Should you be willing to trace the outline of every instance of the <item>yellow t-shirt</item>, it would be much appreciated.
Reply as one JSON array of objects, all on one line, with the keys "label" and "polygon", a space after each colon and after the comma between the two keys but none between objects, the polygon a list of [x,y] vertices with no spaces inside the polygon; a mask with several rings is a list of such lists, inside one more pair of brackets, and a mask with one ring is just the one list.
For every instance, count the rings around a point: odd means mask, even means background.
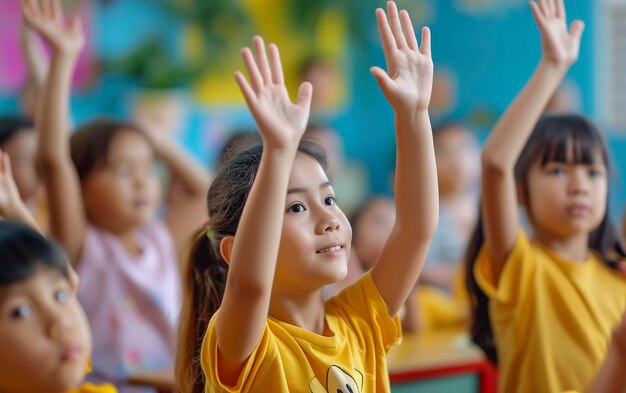
[{"label": "yellow t-shirt", "polygon": [[366,273],[359,281],[326,302],[326,324],[334,336],[322,336],[269,317],[263,334],[257,347],[251,354],[238,377],[229,380],[238,380],[234,386],[226,386],[221,382],[224,378],[218,374],[218,352],[216,332],[216,323],[219,313],[215,314],[210,323],[202,344],[201,362],[207,381],[205,392],[307,392],[316,393],[344,391],[361,392],[389,392],[390,388],[385,355],[393,345],[401,339],[401,325],[398,317],[390,317],[386,306],[373,281],[370,273]]},{"label": "yellow t-shirt", "polygon": [[584,391],[594,379],[606,355],[612,330],[620,320],[626,306],[626,279],[606,266],[598,257],[591,253],[585,262],[568,261],[542,245],[529,241],[521,230],[517,242],[508,257],[496,288],[492,267],[487,250],[483,247],[475,265],[474,273],[480,286],[490,299],[489,311],[498,353],[500,392],[558,392],[570,390]]},{"label": "yellow t-shirt", "polygon": [[66,393],[117,393],[117,389],[112,385],[108,384],[100,385],[95,385],[87,383],[76,389],[72,389]]}]

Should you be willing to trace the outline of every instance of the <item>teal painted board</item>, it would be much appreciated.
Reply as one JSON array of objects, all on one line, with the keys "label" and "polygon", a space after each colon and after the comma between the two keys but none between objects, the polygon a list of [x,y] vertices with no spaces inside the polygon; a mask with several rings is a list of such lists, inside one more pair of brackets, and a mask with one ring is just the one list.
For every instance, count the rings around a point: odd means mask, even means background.
[{"label": "teal painted board", "polygon": [[437,378],[426,380],[415,381],[404,383],[391,384],[391,392],[394,393],[478,393],[480,380],[478,375],[474,374],[468,374],[446,378]]}]

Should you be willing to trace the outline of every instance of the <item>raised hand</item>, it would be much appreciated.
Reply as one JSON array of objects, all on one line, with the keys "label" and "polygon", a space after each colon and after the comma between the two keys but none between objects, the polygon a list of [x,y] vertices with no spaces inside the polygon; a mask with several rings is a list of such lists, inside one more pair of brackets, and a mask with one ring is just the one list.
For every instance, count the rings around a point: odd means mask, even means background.
[{"label": "raised hand", "polygon": [[0,215],[3,217],[9,217],[14,218],[15,212],[22,207],[23,203],[12,174],[10,159],[7,153],[0,151]]},{"label": "raised hand", "polygon": [[250,80],[249,84],[241,72],[236,72],[235,77],[244,96],[247,104],[259,128],[265,144],[272,147],[280,148],[297,146],[306,128],[310,110],[312,91],[312,85],[306,81],[300,85],[296,102],[292,104],[284,83],[283,71],[278,49],[274,44],[269,44],[269,61],[266,53],[264,41],[261,37],[257,36],[253,38],[255,57],[249,48],[243,48],[242,55]]},{"label": "raised hand", "polygon": [[85,40],[80,17],[74,16],[66,24],[60,2],[60,0],[20,0],[23,17],[27,24],[33,29],[39,33],[42,37],[51,47],[55,51],[71,54],[78,54],[84,45]]},{"label": "raised hand", "polygon": [[406,110],[427,111],[431,97],[433,76],[433,65],[430,44],[430,30],[426,27],[422,28],[421,39],[421,48],[418,44],[409,15],[405,9],[398,14],[397,5],[392,1],[388,1],[387,6],[388,20],[384,11],[380,8],[376,10],[376,16],[387,66],[387,72],[378,67],[372,67],[371,72],[376,78],[385,96],[395,110]]},{"label": "raised hand", "polygon": [[584,23],[580,20],[575,20],[571,23],[569,31],[566,24],[566,14],[563,0],[539,0],[538,2],[532,1],[530,5],[532,12],[541,33],[541,37],[543,58],[552,63],[559,65],[569,65],[576,61],[579,54],[580,42],[584,27]]}]

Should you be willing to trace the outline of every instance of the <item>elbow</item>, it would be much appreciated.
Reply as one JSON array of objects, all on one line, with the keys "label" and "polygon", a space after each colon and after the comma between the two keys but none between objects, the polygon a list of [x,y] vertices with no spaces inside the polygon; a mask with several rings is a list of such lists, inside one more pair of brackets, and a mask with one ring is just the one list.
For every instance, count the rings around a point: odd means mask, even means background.
[{"label": "elbow", "polygon": [[481,156],[482,176],[502,176],[509,173],[513,170],[513,164],[493,153],[486,150],[482,151]]},{"label": "elbow", "polygon": [[61,171],[64,163],[57,155],[53,154],[39,153],[37,159],[37,165],[39,169],[46,177],[58,172]]}]

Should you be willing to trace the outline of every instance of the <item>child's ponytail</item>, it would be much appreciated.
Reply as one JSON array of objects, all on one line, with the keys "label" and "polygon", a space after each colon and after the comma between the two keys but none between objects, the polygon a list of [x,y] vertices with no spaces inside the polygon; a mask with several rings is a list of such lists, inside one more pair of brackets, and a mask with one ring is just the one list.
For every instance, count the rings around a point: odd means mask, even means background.
[{"label": "child's ponytail", "polygon": [[[245,203],[252,187],[261,159],[263,148],[261,144],[254,144],[235,153],[221,165],[209,189],[207,196],[208,215],[211,223],[197,232],[194,238],[193,249],[183,275],[183,304],[180,322],[180,329],[176,367],[176,377],[181,393],[204,393],[204,376],[200,361],[201,345],[210,320],[221,304],[225,287],[228,268],[220,253],[221,240],[228,236],[235,236]],[[304,140],[300,144],[298,151],[314,159],[325,169],[326,163],[324,152],[317,144]]]},{"label": "child's ponytail", "polygon": [[224,291],[228,269],[228,266],[216,252],[220,248],[211,245],[211,225],[205,225],[195,233],[192,251],[183,273],[184,286],[183,303],[181,314],[178,348],[178,353],[176,361],[176,379],[179,384],[180,391],[184,393],[204,393],[204,375],[200,363],[200,353],[203,338],[211,318],[220,306]]}]

